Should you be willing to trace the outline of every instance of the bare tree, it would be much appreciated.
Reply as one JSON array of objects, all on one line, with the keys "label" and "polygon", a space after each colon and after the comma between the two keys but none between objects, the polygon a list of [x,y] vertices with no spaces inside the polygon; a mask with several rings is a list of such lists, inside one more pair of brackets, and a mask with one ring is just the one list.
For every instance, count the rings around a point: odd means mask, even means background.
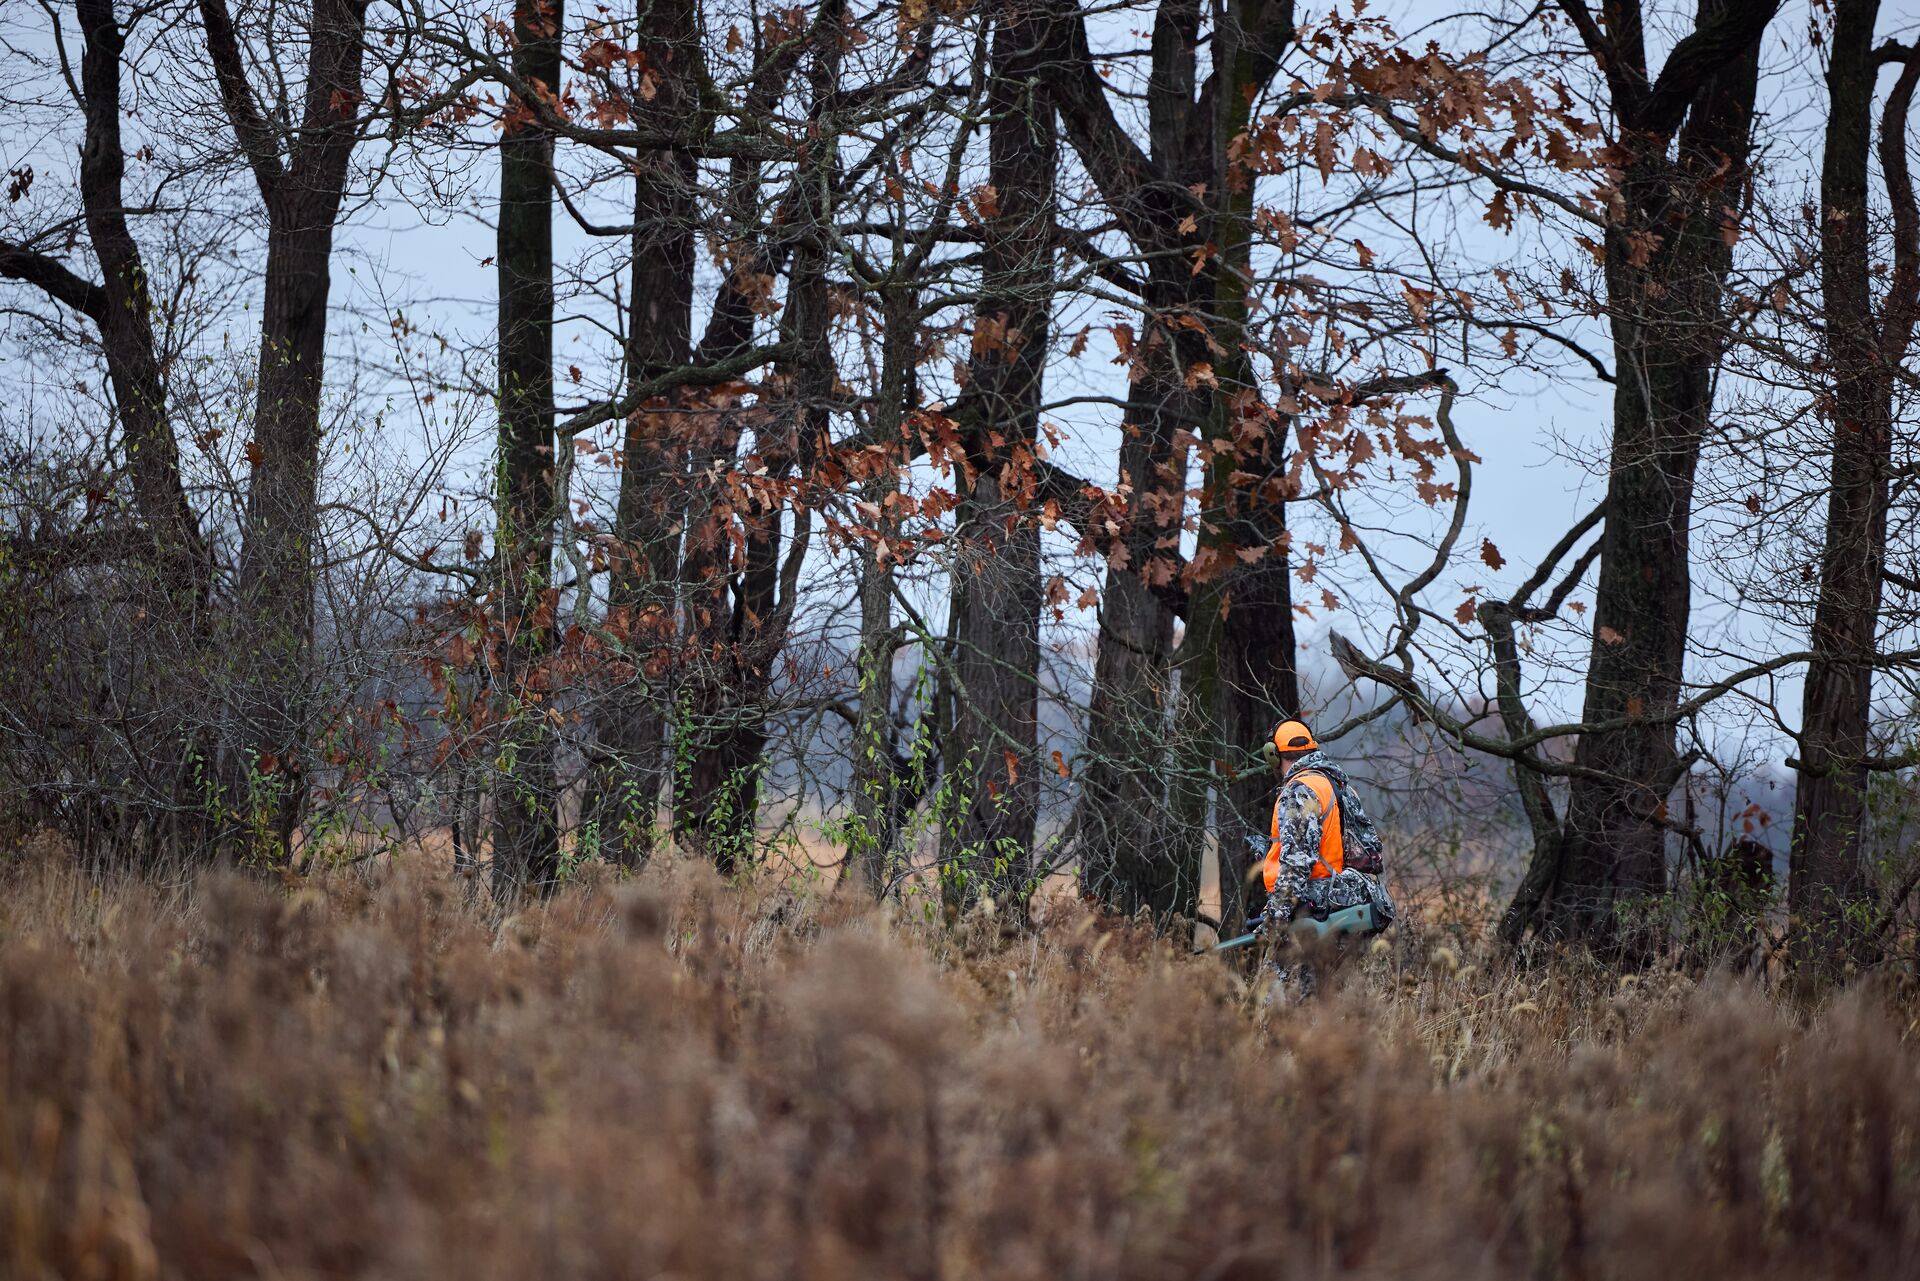
[{"label": "bare tree", "polygon": [[[497,262],[499,285],[498,365],[500,416],[494,595],[502,627],[498,682],[505,767],[495,793],[492,876],[496,895],[551,885],[557,878],[560,857],[553,731],[546,721],[540,664],[556,640],[558,593],[552,579],[556,494],[556,448],[555,430],[553,336],[554,313],[553,248],[554,137],[524,100],[510,107],[501,138]],[[562,84],[563,0],[517,0],[514,9],[513,75],[535,93],[558,94]]]},{"label": "bare tree", "polygon": [[[1060,16],[1054,41],[1057,99],[1065,132],[1120,228],[1142,256],[1142,333],[1123,429],[1119,473],[1127,498],[1127,525],[1110,556],[1075,838],[1088,887],[1123,910],[1194,913],[1197,902],[1200,822],[1218,715],[1226,687],[1293,709],[1292,612],[1284,572],[1226,612],[1244,611],[1235,635],[1258,633],[1261,673],[1222,672],[1216,627],[1222,597],[1214,595],[1215,615],[1186,649],[1199,661],[1182,671],[1187,704],[1205,724],[1204,738],[1176,762],[1164,755],[1170,732],[1173,630],[1178,593],[1155,590],[1152,565],[1179,555],[1166,544],[1182,523],[1187,457],[1181,441],[1202,435],[1217,396],[1223,407],[1247,387],[1227,383],[1211,392],[1193,373],[1245,339],[1216,308],[1246,283],[1220,254],[1192,256],[1203,243],[1230,244],[1245,233],[1247,195],[1229,188],[1226,156],[1247,119],[1248,95],[1264,87],[1294,34],[1293,5],[1277,2],[1230,9],[1213,44],[1213,73],[1200,76],[1201,14],[1199,5],[1172,0],[1155,8],[1144,148],[1116,117],[1079,17]],[[1186,835],[1167,831],[1168,775],[1174,767],[1183,773],[1185,799],[1173,820]],[[1258,518],[1261,537],[1284,544],[1283,509],[1267,504]]]},{"label": "bare tree", "polygon": [[290,849],[306,802],[309,700],[305,671],[314,625],[315,551],[329,290],[335,226],[346,195],[349,166],[360,131],[367,0],[315,0],[308,16],[308,54],[298,126],[269,117],[256,96],[241,41],[224,0],[198,0],[208,55],[240,155],[251,172],[267,215],[267,243],[249,485],[237,585],[240,614],[237,758],[228,761],[229,776],[265,775],[274,795],[270,824],[281,857]]},{"label": "bare tree", "polygon": [[[732,512],[724,486],[696,479],[697,506],[689,511],[692,607],[687,694],[682,697],[685,766],[675,768],[675,832],[727,874],[753,858],[767,719],[765,702],[798,600],[800,571],[811,539],[811,512],[796,505],[790,544],[783,549],[785,510],[775,503],[739,513],[740,550],[732,549]],[[757,469],[777,483],[796,470],[804,477],[827,440],[837,378],[832,346],[829,274],[834,196],[839,172],[836,119],[841,103],[840,68],[848,37],[848,6],[836,0],[821,7],[806,35],[808,102],[804,138],[782,224],[770,229],[771,247],[787,262],[788,292],[781,318],[778,393],[757,411]],[[744,291],[727,303],[726,327],[708,334],[714,351],[743,349],[751,332],[752,305]],[[732,460],[742,444],[742,415],[722,410],[715,454],[723,462]],[[742,174],[743,196],[758,188],[759,174]],[[696,450],[693,472],[711,475]]]},{"label": "bare tree", "polygon": [[[598,714],[597,750],[605,754],[589,784],[589,811],[603,851],[613,862],[634,866],[652,854],[656,803],[666,774],[668,667],[677,625],[680,536],[679,502],[686,491],[686,398],[675,388],[651,392],[660,380],[691,363],[695,277],[697,157],[688,145],[644,150],[633,159],[633,212],[627,363],[629,395],[650,391],[626,416],[620,485],[613,529],[615,548],[608,598],[615,633],[623,651]],[[639,49],[653,78],[653,97],[635,103],[642,120],[669,134],[676,123],[698,118],[700,84],[706,73],[694,5],[683,0],[660,0],[638,16]]]},{"label": "bare tree", "polygon": [[1055,210],[1056,133],[1048,77],[1046,14],[1039,4],[1016,0],[995,11],[989,113],[989,183],[992,193],[983,231],[982,300],[975,309],[967,408],[962,419],[968,463],[959,478],[955,533],[961,550],[951,567],[951,732],[943,755],[961,812],[943,831],[943,884],[951,901],[964,902],[984,891],[1003,898],[1025,889],[1031,879],[1038,797],[1039,618],[1042,606],[1039,529],[1030,492],[1023,492],[1035,443],[1049,346]]},{"label": "bare tree", "polygon": [[85,224],[100,276],[99,284],[74,273],[50,254],[29,246],[0,241],[0,273],[41,289],[59,303],[82,314],[97,327],[123,435],[137,508],[153,541],[162,576],[190,612],[205,607],[212,576],[207,549],[183,485],[152,318],[153,308],[146,268],[128,222],[123,184],[126,159],[121,132],[121,62],[126,41],[110,0],[79,0],[75,8],[83,37],[80,84],[85,133],[80,155],[80,193]]},{"label": "bare tree", "polygon": [[1558,935],[1609,943],[1615,937],[1616,909],[1623,900],[1660,892],[1666,880],[1667,798],[1689,762],[1675,752],[1673,710],[1680,701],[1690,612],[1692,488],[1713,398],[1714,373],[1729,330],[1724,288],[1745,197],[1760,38],[1778,5],[1709,0],[1656,78],[1649,71],[1639,0],[1609,0],[1598,20],[1582,0],[1561,2],[1606,83],[1616,128],[1617,201],[1606,221],[1603,252],[1615,353],[1615,400],[1604,530],[1582,721],[1595,728],[1580,736],[1562,840],[1550,853],[1552,871],[1529,873],[1514,915]]},{"label": "bare tree", "polygon": [[[1848,958],[1864,960],[1875,943],[1860,926],[1873,886],[1861,852],[1867,817],[1871,702],[1887,556],[1887,517],[1893,464],[1893,386],[1910,347],[1920,304],[1920,221],[1907,160],[1907,116],[1920,75],[1920,49],[1873,45],[1878,0],[1837,0],[1827,77],[1828,103],[1819,218],[1825,343],[1831,387],[1824,413],[1832,424],[1831,475],[1808,671],[1804,694],[1788,900],[1796,924],[1795,949],[1807,981],[1836,978]],[[1902,68],[1879,121],[1879,154],[1893,216],[1892,275],[1877,307],[1873,298],[1874,236],[1868,188],[1876,72],[1891,61]]]}]

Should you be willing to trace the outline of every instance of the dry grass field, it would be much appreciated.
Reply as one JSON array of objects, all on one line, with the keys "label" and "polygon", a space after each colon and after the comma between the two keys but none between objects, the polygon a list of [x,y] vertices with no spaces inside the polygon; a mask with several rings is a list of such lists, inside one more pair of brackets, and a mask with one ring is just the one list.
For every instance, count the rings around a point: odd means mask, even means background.
[{"label": "dry grass field", "polygon": [[1734,980],[1651,973],[1627,982],[1571,966],[1500,975],[1439,945],[1403,939],[1351,959],[1321,1001],[1277,1010],[1227,967],[1065,902],[1031,933],[977,918],[952,931],[850,902],[723,887],[697,868],[658,868],[629,883],[584,886],[501,922],[428,867],[405,863],[293,887],[214,877],[177,890],[87,882],[56,862],[12,871],[0,892],[0,1274],[10,1278],[806,1278],[1527,1278],[1894,1277],[1920,1275],[1920,1029],[1910,995],[1866,985],[1814,1013],[1793,1012]]}]

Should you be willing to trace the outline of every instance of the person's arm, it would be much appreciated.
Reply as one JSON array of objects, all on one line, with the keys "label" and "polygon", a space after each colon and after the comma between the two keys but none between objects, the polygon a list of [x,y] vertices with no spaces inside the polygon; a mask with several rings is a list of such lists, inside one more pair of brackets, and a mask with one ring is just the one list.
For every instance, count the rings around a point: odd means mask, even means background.
[{"label": "person's arm", "polygon": [[1319,852],[1323,814],[1317,795],[1303,783],[1296,782],[1284,786],[1276,803],[1273,825],[1273,842],[1279,853],[1279,872],[1270,900],[1286,911],[1292,907],[1310,873]]}]

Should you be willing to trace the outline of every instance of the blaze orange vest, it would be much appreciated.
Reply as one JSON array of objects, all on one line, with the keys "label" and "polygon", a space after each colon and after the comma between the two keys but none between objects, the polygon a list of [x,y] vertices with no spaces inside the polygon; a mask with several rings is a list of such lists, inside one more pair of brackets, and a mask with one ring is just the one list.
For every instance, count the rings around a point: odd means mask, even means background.
[{"label": "blaze orange vest", "polygon": [[1297,782],[1306,785],[1319,802],[1323,814],[1318,856],[1309,874],[1309,879],[1325,879],[1344,869],[1344,836],[1335,788],[1329,778],[1316,771],[1304,771],[1282,783],[1281,796],[1276,798],[1270,832],[1271,847],[1262,867],[1265,888],[1270,894],[1275,888],[1280,874],[1282,846],[1280,840],[1281,800],[1287,788]]}]

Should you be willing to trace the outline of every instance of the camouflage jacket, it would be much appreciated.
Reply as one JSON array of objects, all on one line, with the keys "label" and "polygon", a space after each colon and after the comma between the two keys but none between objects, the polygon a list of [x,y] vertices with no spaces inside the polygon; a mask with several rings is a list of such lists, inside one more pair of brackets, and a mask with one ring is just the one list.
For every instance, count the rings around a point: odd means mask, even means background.
[{"label": "camouflage jacket", "polygon": [[1322,774],[1335,784],[1343,824],[1353,835],[1378,847],[1378,839],[1345,774],[1325,753],[1315,749],[1289,767],[1275,805],[1273,833],[1279,848],[1279,872],[1270,899],[1281,911],[1300,901],[1316,907],[1335,909],[1386,898],[1378,879],[1351,868],[1329,877],[1314,879],[1310,875],[1319,855],[1325,814],[1316,794],[1299,776],[1309,772]]}]

